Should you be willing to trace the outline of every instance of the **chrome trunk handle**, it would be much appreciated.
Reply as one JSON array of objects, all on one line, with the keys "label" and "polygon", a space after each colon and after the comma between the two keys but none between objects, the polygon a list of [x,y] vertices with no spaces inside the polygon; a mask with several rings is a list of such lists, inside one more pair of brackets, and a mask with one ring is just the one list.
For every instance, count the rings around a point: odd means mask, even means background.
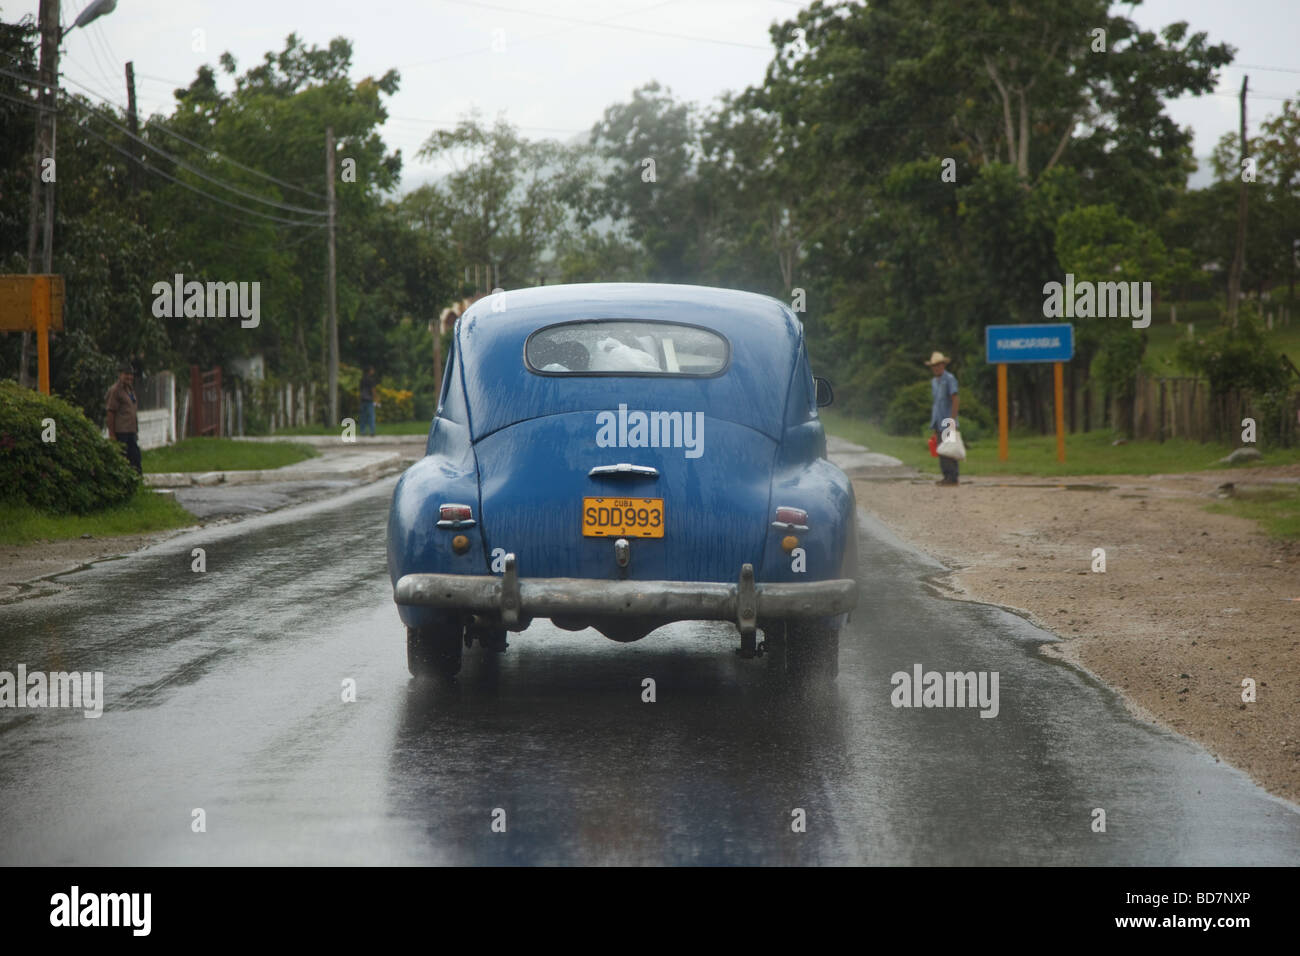
[{"label": "chrome trunk handle", "polygon": [[618,463],[618,464],[598,466],[592,468],[589,472],[589,477],[595,478],[600,477],[628,477],[657,479],[659,475],[658,469],[652,466],[636,465],[628,463]]}]

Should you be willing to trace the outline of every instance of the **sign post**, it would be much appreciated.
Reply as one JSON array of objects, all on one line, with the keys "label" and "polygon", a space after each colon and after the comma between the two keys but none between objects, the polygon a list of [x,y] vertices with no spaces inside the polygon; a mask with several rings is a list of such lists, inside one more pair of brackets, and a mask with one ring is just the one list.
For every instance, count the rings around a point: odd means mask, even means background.
[{"label": "sign post", "polygon": [[1054,393],[1057,458],[1058,462],[1065,463],[1064,420],[1063,373],[1063,362],[1054,362]]},{"label": "sign post", "polygon": [[999,460],[1008,461],[1008,419],[1007,366],[1005,362],[997,364],[997,396],[999,439]]},{"label": "sign post", "polygon": [[986,356],[988,363],[997,365],[999,432],[999,460],[1008,460],[1008,432],[1007,363],[1052,363],[1054,367],[1054,392],[1057,462],[1065,462],[1063,363],[1072,360],[1074,351],[1073,329],[1070,323],[1063,324],[986,326]]},{"label": "sign post", "polygon": [[38,364],[38,385],[41,392],[48,395],[50,390],[48,332],[61,330],[63,326],[64,281],[61,275],[0,275],[0,331],[34,331],[37,336]]}]

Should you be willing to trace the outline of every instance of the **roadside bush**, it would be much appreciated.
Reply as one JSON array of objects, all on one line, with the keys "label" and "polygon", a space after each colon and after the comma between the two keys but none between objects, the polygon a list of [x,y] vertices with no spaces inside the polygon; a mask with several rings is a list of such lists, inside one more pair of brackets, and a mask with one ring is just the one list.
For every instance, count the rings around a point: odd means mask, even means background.
[{"label": "roadside bush", "polygon": [[928,426],[932,401],[931,387],[928,381],[921,381],[905,387],[898,392],[888,406],[883,423],[884,430],[892,435],[914,435]]},{"label": "roadside bush", "polygon": [[[929,380],[907,386],[899,391],[887,409],[883,425],[887,433],[900,436],[928,434],[932,395]],[[958,416],[960,432],[965,443],[973,443],[992,433],[994,425],[989,410],[968,389],[961,389]]]},{"label": "roadside bush", "polygon": [[[82,514],[126,501],[134,494],[140,481],[127,462],[119,444],[105,439],[80,409],[57,397],[46,396],[8,381],[0,383],[0,499],[26,504],[48,512]],[[53,419],[53,441],[43,441],[43,434],[47,429],[46,419]]]},{"label": "roadside bush", "polygon": [[1176,351],[1182,364],[1208,379],[1212,393],[1221,395],[1233,390],[1264,392],[1286,386],[1288,375],[1282,360],[1282,353],[1264,333],[1249,313],[1243,313],[1236,329],[1224,323],[1202,338],[1180,341]]},{"label": "roadside bush", "polygon": [[359,398],[362,370],[358,367],[348,365],[340,362],[338,374],[338,397],[340,421],[345,418],[351,418],[360,425],[360,402]]},{"label": "roadside bush", "polygon": [[[1295,438],[1291,425],[1294,403],[1294,394],[1282,353],[1265,333],[1249,311],[1243,310],[1236,330],[1225,322],[1202,339],[1180,341],[1178,348],[1179,359],[1185,366],[1208,379],[1213,395],[1223,395],[1235,390],[1250,397],[1260,419],[1260,437],[1281,446],[1288,446]],[[1236,423],[1227,423],[1230,431],[1236,428]]]},{"label": "roadside bush", "polygon": [[378,384],[375,389],[375,400],[378,405],[376,412],[376,418],[378,423],[411,421],[415,417],[414,394],[409,390],[388,388]]},{"label": "roadside bush", "polygon": [[[856,398],[862,414],[875,421],[880,421],[897,395],[906,387],[920,383],[926,384],[928,390],[929,371],[918,363],[895,357],[865,375],[860,394]],[[859,376],[854,376],[854,384],[860,381]]]},{"label": "roadside bush", "polygon": [[1267,390],[1252,392],[1252,402],[1258,418],[1258,441],[1264,446],[1291,447],[1296,443],[1296,410],[1300,400],[1300,391],[1288,384],[1283,384]]}]

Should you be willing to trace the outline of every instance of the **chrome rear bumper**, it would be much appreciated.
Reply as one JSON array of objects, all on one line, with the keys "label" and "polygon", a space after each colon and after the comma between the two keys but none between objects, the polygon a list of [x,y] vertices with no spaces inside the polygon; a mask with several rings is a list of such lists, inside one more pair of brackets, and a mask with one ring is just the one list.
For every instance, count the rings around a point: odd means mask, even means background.
[{"label": "chrome rear bumper", "polygon": [[759,619],[766,620],[833,616],[851,611],[857,603],[857,583],[850,578],[802,583],[754,583],[752,564],[743,564],[737,584],[659,580],[645,581],[610,581],[575,578],[519,579],[513,555],[506,555],[504,575],[407,574],[397,580],[394,590],[395,603],[499,615],[507,628],[534,617],[621,617],[672,620],[725,620],[735,622],[743,635],[753,633]]}]

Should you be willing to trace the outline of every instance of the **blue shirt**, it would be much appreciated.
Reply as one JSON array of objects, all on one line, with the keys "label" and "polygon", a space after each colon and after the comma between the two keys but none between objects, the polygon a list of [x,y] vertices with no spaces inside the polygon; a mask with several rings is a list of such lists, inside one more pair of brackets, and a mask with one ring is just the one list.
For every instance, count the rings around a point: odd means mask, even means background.
[{"label": "blue shirt", "polygon": [[930,425],[931,429],[940,429],[945,418],[952,418],[952,396],[958,393],[958,382],[951,372],[946,370],[939,376],[933,377],[931,381],[932,399],[932,411]]}]

